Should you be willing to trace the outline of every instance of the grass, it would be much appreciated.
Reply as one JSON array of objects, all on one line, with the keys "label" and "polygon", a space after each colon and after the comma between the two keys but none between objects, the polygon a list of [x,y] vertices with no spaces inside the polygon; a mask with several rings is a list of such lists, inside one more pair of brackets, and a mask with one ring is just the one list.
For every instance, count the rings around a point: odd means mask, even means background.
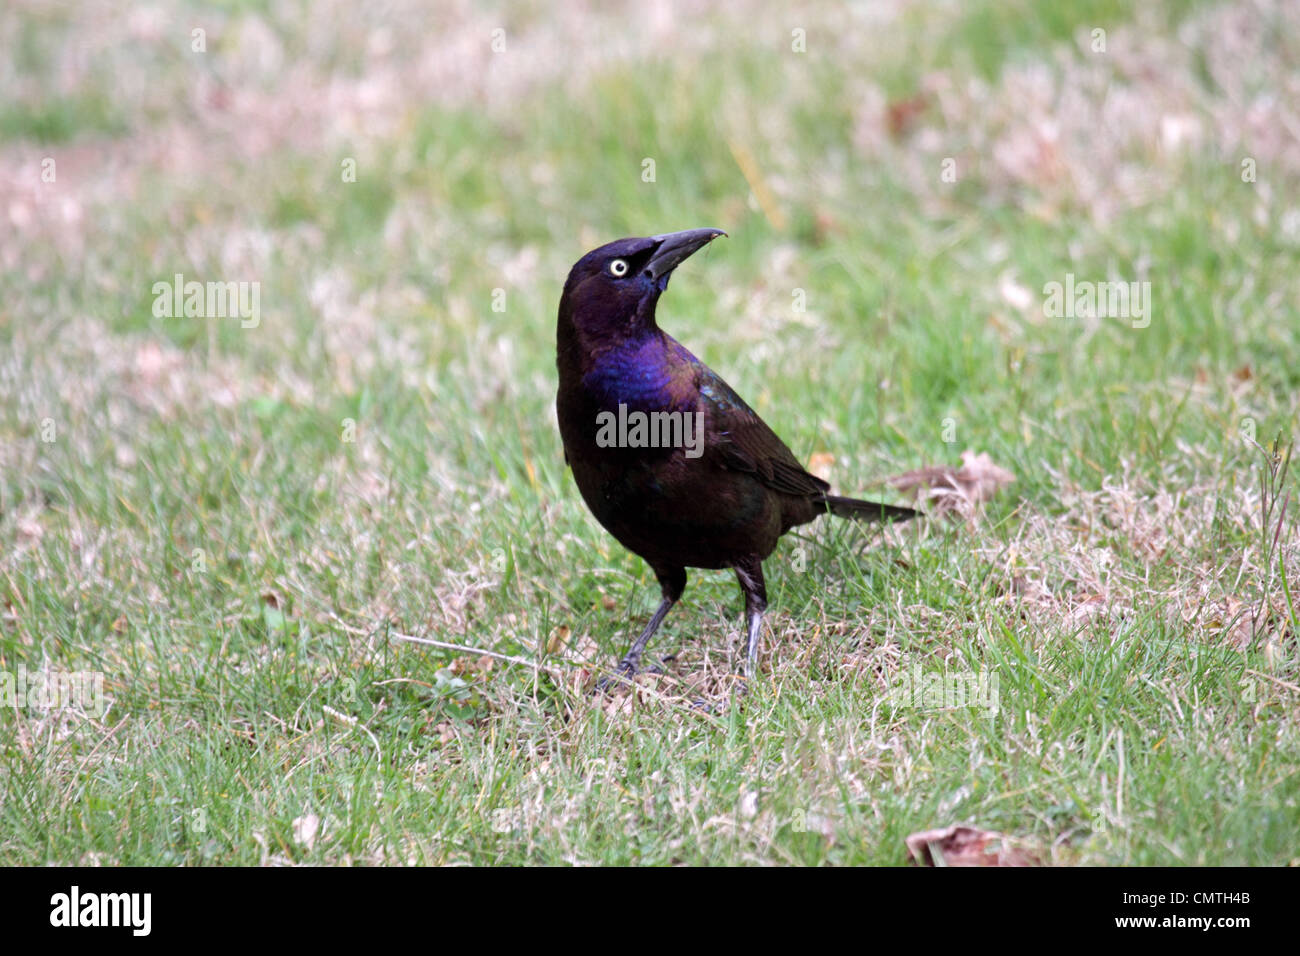
[{"label": "grass", "polygon": [[[1295,510],[1279,508],[1296,477],[1269,469],[1274,436],[1294,433],[1300,329],[1294,132],[1295,13],[1285,3],[1107,3],[901,4],[853,14],[814,6],[787,28],[742,3],[627,27],[635,8],[526,5],[473,14],[448,5],[392,22],[340,2],[306,20],[274,5],[172,6],[133,18],[6,7],[0,32],[20,52],[2,79],[15,92],[0,118],[6,168],[0,309],[0,674],[102,674],[106,713],[85,705],[0,707],[0,863],[324,863],[903,864],[907,834],[959,822],[1001,832],[1052,864],[1288,864],[1300,839]],[[886,476],[982,450],[1017,479],[965,520],[932,520],[882,536],[830,523],[788,538],[766,564],[771,605],[763,676],[745,699],[731,698],[741,603],[731,575],[697,572],[652,649],[678,658],[632,695],[594,702],[585,687],[617,658],[658,599],[652,575],[589,517],[565,468],[554,423],[553,319],[563,277],[578,255],[612,237],[707,225],[731,234],[685,265],[660,307],[660,322],[729,380],[805,460],[826,453],[838,491],[866,491]],[[260,282],[262,321],[155,317],[151,285],[180,271],[187,279]],[[1066,277],[1151,282],[1151,322],[1044,316],[1042,288]],[[983,678],[997,706],[940,706],[891,693],[911,672]],[[529,666],[402,641],[415,635],[532,662]],[[917,117],[893,129],[889,107],[915,98]],[[188,52],[195,24],[208,27],[208,53]],[[1093,54],[1086,38],[1105,27],[1109,52]],[[507,52],[491,54],[489,33],[505,25]],[[807,29],[808,53],[790,52],[793,27]]]}]

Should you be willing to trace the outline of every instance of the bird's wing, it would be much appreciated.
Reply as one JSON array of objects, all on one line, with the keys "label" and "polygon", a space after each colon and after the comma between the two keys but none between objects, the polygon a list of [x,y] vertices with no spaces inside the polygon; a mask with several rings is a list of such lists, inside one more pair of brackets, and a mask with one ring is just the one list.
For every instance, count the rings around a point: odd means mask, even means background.
[{"label": "bird's wing", "polygon": [[706,455],[712,453],[724,467],[752,474],[765,485],[781,493],[798,496],[822,496],[831,486],[804,469],[790,450],[772,430],[736,393],[723,379],[696,359],[696,384],[707,413]]}]

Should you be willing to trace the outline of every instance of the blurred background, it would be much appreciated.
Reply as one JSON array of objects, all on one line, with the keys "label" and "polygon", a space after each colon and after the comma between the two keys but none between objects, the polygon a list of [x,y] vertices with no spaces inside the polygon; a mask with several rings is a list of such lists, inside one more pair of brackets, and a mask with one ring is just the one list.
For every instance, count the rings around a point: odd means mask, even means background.
[{"label": "blurred background", "polygon": [[[440,748],[472,746],[446,728],[500,710],[500,673],[436,654],[388,657],[382,627],[515,653],[613,655],[655,591],[645,569],[594,526],[565,471],[554,423],[554,319],[564,275],[586,250],[617,237],[715,225],[731,235],[685,266],[660,306],[660,323],[733,384],[801,456],[846,493],[862,493],[889,475],[981,451],[1017,479],[991,503],[979,538],[910,557],[915,579],[864,578],[826,553],[816,567],[842,590],[828,611],[820,588],[778,559],[768,576],[795,625],[817,606],[827,633],[881,647],[951,647],[1011,601],[1021,639],[1106,624],[1111,608],[1154,608],[1154,631],[1223,649],[1283,647],[1285,626],[1239,631],[1239,607],[1267,605],[1276,555],[1260,543],[1259,448],[1294,425],[1300,376],[1300,6],[1289,0],[886,1],[781,7],[752,0],[519,3],[233,0],[204,3],[6,2],[0,15],[0,648],[5,660],[103,671],[119,711],[152,714],[120,736],[139,752],[158,745],[164,766],[124,759],[124,774],[200,789],[224,767],[220,734],[185,737],[186,725],[298,739],[263,719],[267,695],[289,712],[335,681],[412,680],[332,705],[410,747],[414,725]],[[1048,314],[1045,286],[1068,280],[1150,282],[1149,318]],[[21,757],[54,787],[11,791],[33,813],[84,778],[54,742],[85,732],[69,721],[26,731]],[[256,285],[258,321],[160,308],[157,288],[183,280]],[[683,634],[719,648],[734,625],[730,580],[694,578]],[[1160,838],[1106,845],[1100,860],[1166,859]],[[113,859],[125,859],[106,809],[89,806],[86,825]],[[1212,789],[1256,766],[1247,750],[1204,771]],[[76,860],[81,821],[55,822],[57,857]],[[16,859],[35,860],[46,844],[15,817]],[[1287,830],[1257,852],[1277,861]],[[271,815],[286,832],[298,804]]]}]

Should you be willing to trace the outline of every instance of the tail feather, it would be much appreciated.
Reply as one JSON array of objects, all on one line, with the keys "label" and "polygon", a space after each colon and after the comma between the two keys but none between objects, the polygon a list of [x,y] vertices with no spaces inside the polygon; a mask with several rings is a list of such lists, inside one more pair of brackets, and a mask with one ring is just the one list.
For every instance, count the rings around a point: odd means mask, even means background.
[{"label": "tail feather", "polygon": [[864,521],[901,521],[917,517],[922,513],[912,508],[826,494],[824,501],[830,511],[836,516]]}]

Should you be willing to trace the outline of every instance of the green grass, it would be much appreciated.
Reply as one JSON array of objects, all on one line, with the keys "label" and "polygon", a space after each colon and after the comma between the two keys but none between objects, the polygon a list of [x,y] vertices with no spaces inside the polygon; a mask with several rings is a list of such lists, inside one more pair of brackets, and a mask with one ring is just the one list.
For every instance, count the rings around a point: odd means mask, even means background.
[{"label": "green grass", "polygon": [[[24,53],[8,68],[24,93],[0,114],[0,148],[34,179],[0,258],[0,672],[100,673],[109,709],[0,707],[0,863],[332,863],[903,864],[907,834],[962,822],[1005,833],[1045,862],[1065,864],[1288,864],[1300,839],[1296,525],[1288,508],[1274,546],[1262,526],[1263,445],[1295,431],[1300,340],[1290,146],[1230,126],[1213,49],[1152,46],[1151,25],[1245,45],[1259,89],[1284,83],[1297,30],[1270,31],[1257,48],[1216,25],[1232,6],[1166,3],[1140,21],[1134,4],[1097,1],[1066,13],[1053,4],[915,5],[864,23],[826,7],[805,13],[809,53],[792,54],[787,26],[719,12],[630,38],[623,7],[598,16],[580,53],[565,8],[493,9],[484,21],[386,25],[343,3],[334,30],[259,4],[222,4],[203,60],[188,54],[189,8],[161,14],[163,30],[6,11],[0,29]],[[742,701],[730,696],[741,606],[731,575],[697,571],[651,650],[678,658],[633,699],[592,700],[585,687],[617,658],[658,599],[653,576],[589,517],[565,468],[553,419],[555,306],[569,264],[609,238],[706,225],[731,234],[685,265],[660,305],[660,322],[745,394],[801,458],[829,452],[840,492],[865,492],[886,476],[982,450],[1017,477],[970,521],[935,518],[882,539],[847,524],[800,529],[769,560],[765,672]],[[1042,68],[1067,105],[1131,89],[1153,112],[1109,135],[1062,107],[1054,165],[1016,167],[1024,71]],[[261,323],[153,316],[151,286],[179,271],[189,279],[261,282]],[[1065,277],[1151,281],[1152,323],[1045,317],[1042,287]],[[995,710],[899,702],[889,691],[910,667],[993,681]],[[913,129],[889,133],[875,107],[925,91],[929,101]],[[1205,135],[1182,151],[1160,145],[1161,115],[1195,115]],[[534,668],[410,643],[411,634],[533,662]],[[84,71],[51,53],[101,36]],[[509,52],[493,59],[486,36],[495,15],[509,28]],[[264,59],[265,31],[286,55],[278,73],[252,75]],[[1078,46],[1094,23],[1108,29],[1109,60]],[[222,107],[198,94],[215,76],[231,88]],[[38,183],[42,156],[59,160],[58,183]],[[958,156],[959,182],[940,182],[940,159]],[[1259,159],[1259,183],[1240,181],[1243,155]],[[1263,606],[1259,633],[1241,632],[1251,608]]]}]

